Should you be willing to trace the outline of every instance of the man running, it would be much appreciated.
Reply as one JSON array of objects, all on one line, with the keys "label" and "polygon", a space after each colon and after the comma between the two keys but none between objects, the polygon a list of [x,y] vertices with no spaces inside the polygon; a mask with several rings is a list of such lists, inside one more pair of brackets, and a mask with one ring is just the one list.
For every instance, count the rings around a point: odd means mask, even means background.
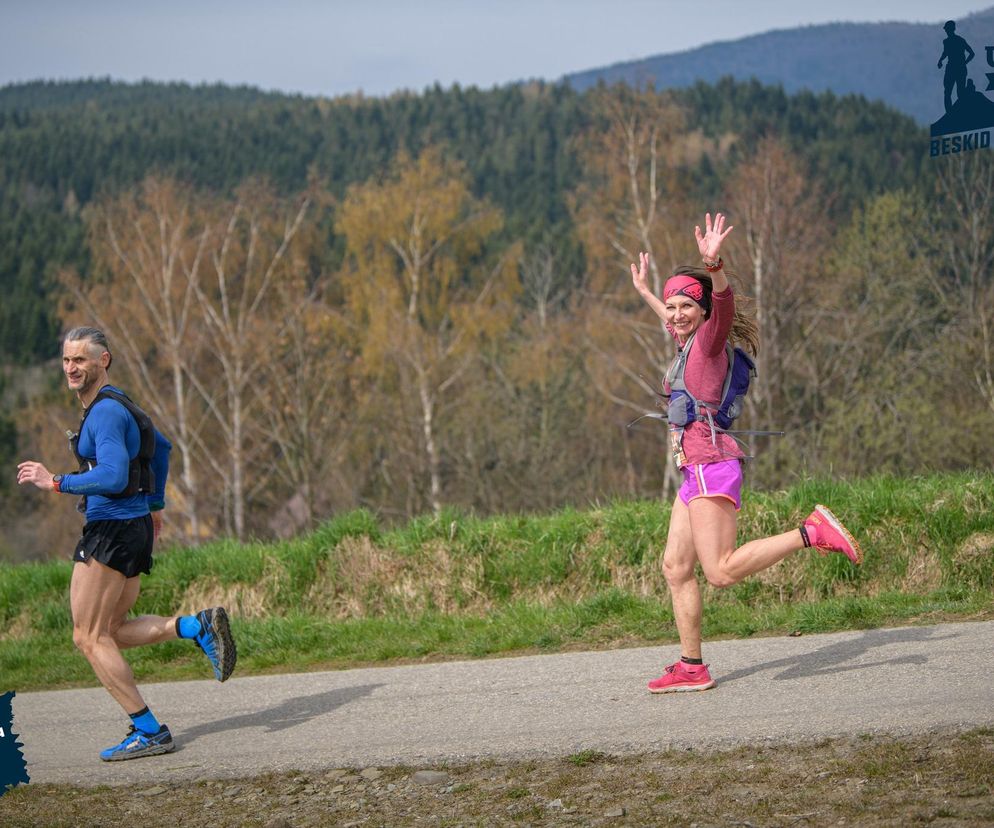
[{"label": "man running", "polygon": [[226,681],[235,667],[236,651],[224,607],[216,607],[188,616],[161,617],[153,616],[127,617],[139,594],[141,573],[150,573],[154,540],[160,529],[171,444],[155,429],[147,415],[107,380],[112,358],[106,337],[99,329],[78,326],[66,334],[63,346],[63,369],[69,388],[75,392],[85,413],[72,445],[81,469],[76,473],[53,475],[41,462],[27,461],[18,464],[17,483],[84,498],[86,522],[74,553],[70,597],[74,642],[87,659],[100,681],[133,722],[124,741],[99,753],[104,761],[123,760],[171,752],[175,746],[169,728],[158,721],[143,700],[121,649],[181,638],[192,639],[206,654],[219,681]]}]

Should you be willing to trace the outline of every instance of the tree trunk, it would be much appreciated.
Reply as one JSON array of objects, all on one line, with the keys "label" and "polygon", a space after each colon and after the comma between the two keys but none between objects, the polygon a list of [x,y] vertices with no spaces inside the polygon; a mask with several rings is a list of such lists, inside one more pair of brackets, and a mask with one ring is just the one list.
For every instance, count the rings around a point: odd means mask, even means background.
[{"label": "tree trunk", "polygon": [[186,398],[183,371],[178,361],[173,361],[172,367],[174,396],[176,403],[176,421],[177,435],[175,439],[181,459],[181,476],[183,491],[186,496],[185,513],[188,522],[187,535],[195,544],[200,538],[200,524],[198,508],[197,480],[195,470],[192,441],[189,431],[189,423],[185,404]]},{"label": "tree trunk", "polygon": [[441,512],[441,496],[440,459],[435,439],[433,423],[434,405],[434,399],[429,387],[428,378],[424,371],[419,371],[418,380],[419,392],[422,410],[422,424],[429,475],[429,495],[430,503],[434,516],[439,516]]}]

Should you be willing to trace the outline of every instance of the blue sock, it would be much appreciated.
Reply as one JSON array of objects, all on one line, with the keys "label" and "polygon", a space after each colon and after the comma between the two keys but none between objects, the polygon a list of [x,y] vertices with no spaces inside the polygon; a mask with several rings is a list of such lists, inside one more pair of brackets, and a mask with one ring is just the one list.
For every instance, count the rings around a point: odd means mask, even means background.
[{"label": "blue sock", "polygon": [[195,615],[179,617],[176,622],[176,631],[179,638],[186,639],[193,639],[201,632],[201,626],[199,621]]},{"label": "blue sock", "polygon": [[148,735],[152,735],[158,733],[160,729],[160,725],[154,715],[150,712],[147,706],[136,713],[129,715],[136,729]]}]

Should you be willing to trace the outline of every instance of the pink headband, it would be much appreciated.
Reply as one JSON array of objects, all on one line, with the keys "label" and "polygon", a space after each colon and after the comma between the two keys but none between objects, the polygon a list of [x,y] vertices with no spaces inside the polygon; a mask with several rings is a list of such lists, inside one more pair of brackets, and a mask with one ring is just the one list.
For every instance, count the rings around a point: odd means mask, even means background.
[{"label": "pink headband", "polygon": [[699,305],[705,313],[705,319],[709,318],[711,310],[711,295],[700,281],[692,276],[683,274],[679,274],[668,279],[664,286],[663,295],[664,301],[675,295],[687,296]]},{"label": "pink headband", "polygon": [[688,275],[676,275],[667,280],[664,287],[663,294],[664,301],[674,295],[685,295],[701,305],[704,294],[703,285],[696,279]]}]

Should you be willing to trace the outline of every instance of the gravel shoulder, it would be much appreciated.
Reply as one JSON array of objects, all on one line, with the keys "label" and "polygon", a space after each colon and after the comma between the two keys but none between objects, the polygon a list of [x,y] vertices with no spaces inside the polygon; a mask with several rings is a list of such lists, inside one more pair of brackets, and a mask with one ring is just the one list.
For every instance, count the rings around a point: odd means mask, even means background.
[{"label": "gravel shoulder", "polygon": [[481,761],[416,769],[407,766],[334,768],[315,772],[286,772],[242,778],[95,788],[45,784],[21,786],[0,797],[0,824],[7,826],[116,826],[127,823],[151,826],[306,828],[313,826],[468,826],[537,825],[784,826],[991,826],[994,819],[994,728],[957,732],[938,732],[905,738],[873,736],[715,751],[680,750],[621,757],[587,751],[556,759],[517,761]]}]

